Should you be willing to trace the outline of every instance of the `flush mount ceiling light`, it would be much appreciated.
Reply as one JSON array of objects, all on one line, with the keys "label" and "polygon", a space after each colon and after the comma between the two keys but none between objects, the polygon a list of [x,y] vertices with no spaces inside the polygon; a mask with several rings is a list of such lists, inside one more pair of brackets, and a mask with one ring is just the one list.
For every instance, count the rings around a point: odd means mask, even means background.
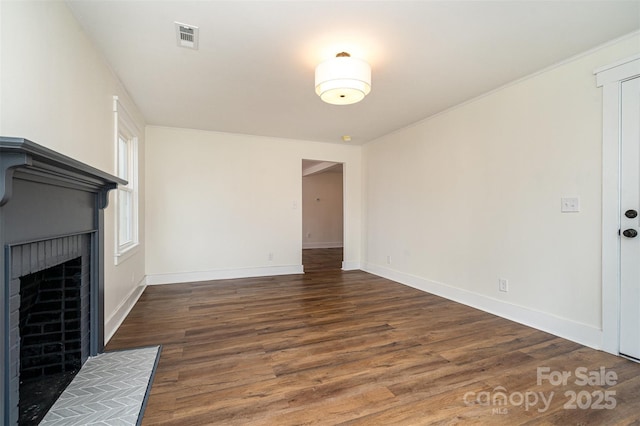
[{"label": "flush mount ceiling light", "polygon": [[315,87],[316,93],[325,102],[336,105],[346,105],[356,103],[362,100],[371,90],[371,68],[368,63],[360,59],[353,58],[346,52],[337,53],[336,58],[332,58],[318,65],[315,71]]}]

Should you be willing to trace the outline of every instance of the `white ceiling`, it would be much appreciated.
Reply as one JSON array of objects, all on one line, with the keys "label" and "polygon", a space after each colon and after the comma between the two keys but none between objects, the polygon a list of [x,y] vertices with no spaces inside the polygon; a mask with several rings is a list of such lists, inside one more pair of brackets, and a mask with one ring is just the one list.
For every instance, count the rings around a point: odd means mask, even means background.
[{"label": "white ceiling", "polygon": [[[640,1],[373,1],[369,0],[351,1],[85,1],[68,1],[75,16],[104,55],[145,116],[147,124],[340,143],[342,135],[351,135],[351,144],[361,144],[391,132],[608,41],[640,29]],[[346,106],[324,104],[314,93],[314,67],[342,50],[369,61],[372,67],[372,92],[362,103]],[[174,20],[200,27],[200,45],[198,51],[176,47]]]}]

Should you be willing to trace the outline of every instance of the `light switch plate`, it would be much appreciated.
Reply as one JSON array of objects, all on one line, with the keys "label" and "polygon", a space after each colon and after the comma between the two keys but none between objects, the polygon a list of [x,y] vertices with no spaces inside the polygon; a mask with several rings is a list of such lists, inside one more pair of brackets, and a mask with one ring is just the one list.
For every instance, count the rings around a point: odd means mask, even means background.
[{"label": "light switch plate", "polygon": [[580,210],[580,198],[578,197],[562,197],[561,200],[561,212],[579,212]]}]

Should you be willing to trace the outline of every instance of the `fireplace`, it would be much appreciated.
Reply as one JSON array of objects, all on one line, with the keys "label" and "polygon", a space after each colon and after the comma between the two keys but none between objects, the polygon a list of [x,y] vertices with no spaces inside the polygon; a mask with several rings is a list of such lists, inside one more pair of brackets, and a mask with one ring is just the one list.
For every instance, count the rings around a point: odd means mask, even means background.
[{"label": "fireplace", "polygon": [[7,361],[10,367],[9,388],[18,388],[19,424],[37,424],[73,378],[90,354],[91,327],[90,316],[90,242],[93,234],[80,234],[24,244],[13,245],[10,250],[11,270],[9,289],[10,310],[9,317],[18,317],[20,321],[11,321],[9,333],[9,356]]},{"label": "fireplace", "polygon": [[82,276],[82,256],[39,272],[35,272],[20,278],[19,296],[21,300],[19,309],[20,363],[19,377],[22,384],[54,374],[77,371],[88,354],[89,320],[88,298],[82,294],[88,294],[88,280]]},{"label": "fireplace", "polygon": [[3,333],[0,355],[2,361],[0,397],[1,405],[0,414],[3,424],[37,424],[88,357],[103,351],[103,306],[103,211],[107,204],[108,191],[124,181],[24,139],[0,137],[0,244],[4,253],[0,257],[2,293],[0,323]]}]

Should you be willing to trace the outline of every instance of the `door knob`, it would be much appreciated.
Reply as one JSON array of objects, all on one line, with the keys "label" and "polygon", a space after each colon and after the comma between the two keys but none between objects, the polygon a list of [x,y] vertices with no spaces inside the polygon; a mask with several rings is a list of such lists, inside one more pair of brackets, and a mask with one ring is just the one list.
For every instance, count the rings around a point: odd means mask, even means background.
[{"label": "door knob", "polygon": [[638,216],[638,212],[636,210],[630,209],[625,212],[625,216],[628,218],[635,218]]},{"label": "door knob", "polygon": [[623,231],[623,235],[626,237],[631,238],[635,238],[638,234],[638,232],[634,229],[627,229]]}]

